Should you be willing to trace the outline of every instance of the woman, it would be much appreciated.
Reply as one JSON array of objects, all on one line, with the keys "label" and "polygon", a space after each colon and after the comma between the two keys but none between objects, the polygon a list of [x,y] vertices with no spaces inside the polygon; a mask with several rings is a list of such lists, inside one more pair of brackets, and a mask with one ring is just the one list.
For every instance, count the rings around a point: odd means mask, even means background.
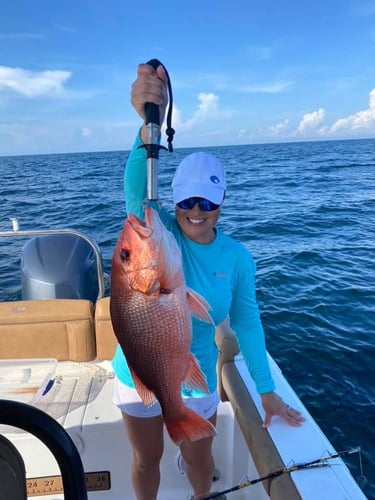
[{"label": "woman", "polygon": [[[254,280],[255,266],[251,256],[244,247],[220,231],[216,226],[225,195],[226,185],[224,169],[217,159],[205,153],[195,153],[186,157],[177,168],[172,184],[175,213],[174,217],[164,209],[160,208],[160,216],[164,224],[175,236],[180,247],[187,286],[201,294],[211,306],[210,313],[216,325],[228,317],[251,375],[260,394],[265,414],[263,426],[268,427],[273,415],[278,415],[292,426],[300,426],[304,420],[300,413],[287,405],[274,391],[274,385],[268,364],[264,334],[256,301]],[[113,362],[116,378],[114,401],[121,410],[133,452],[132,473],[132,483],[138,500],[151,500],[156,498],[160,480],[159,464],[163,451],[163,422],[158,403],[146,409],[136,392],[122,350],[118,347]],[[215,424],[217,406],[219,401],[216,389],[216,374],[217,348],[214,341],[214,325],[193,319],[193,339],[191,349],[198,359],[207,379],[210,394],[183,391],[184,403]],[[214,463],[211,451],[212,438],[206,438],[195,442],[183,442],[180,450],[187,476],[193,489],[193,499],[210,492],[214,469]],[[142,206],[146,190],[146,157],[144,148],[139,148],[147,139],[146,128],[143,124],[128,160],[125,172],[125,193],[127,213],[143,216]],[[145,102],[151,102],[159,106],[160,116],[163,120],[167,103],[166,76],[162,66],[155,69],[145,63],[138,66],[137,78],[132,87],[131,103],[143,120]]]}]

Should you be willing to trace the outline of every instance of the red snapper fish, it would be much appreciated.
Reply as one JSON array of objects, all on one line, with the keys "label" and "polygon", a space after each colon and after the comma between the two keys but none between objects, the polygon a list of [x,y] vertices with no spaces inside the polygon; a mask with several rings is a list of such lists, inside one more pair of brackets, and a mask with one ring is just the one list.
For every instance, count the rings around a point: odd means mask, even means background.
[{"label": "red snapper fish", "polygon": [[148,206],[145,209],[145,222],[133,214],[128,215],[112,257],[110,313],[113,328],[127,361],[138,393],[146,406],[152,405],[156,400],[160,403],[165,424],[171,439],[178,445],[185,440],[194,441],[217,434],[214,425],[185,406],[181,393],[181,386],[202,390],[208,393],[206,379],[200,368],[197,360],[190,350],[192,338],[191,313],[205,321],[212,322],[208,312],[209,306],[201,296],[186,287],[183,271],[180,251],[174,236],[165,227],[154,209]]}]

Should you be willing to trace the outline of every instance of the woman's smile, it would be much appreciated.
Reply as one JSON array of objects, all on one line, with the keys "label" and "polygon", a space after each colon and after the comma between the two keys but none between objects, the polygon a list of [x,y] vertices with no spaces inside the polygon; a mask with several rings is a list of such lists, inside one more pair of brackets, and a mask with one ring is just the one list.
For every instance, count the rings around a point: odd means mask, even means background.
[{"label": "woman's smile", "polygon": [[189,222],[193,224],[199,224],[204,222],[206,220],[204,219],[198,219],[188,218]]}]

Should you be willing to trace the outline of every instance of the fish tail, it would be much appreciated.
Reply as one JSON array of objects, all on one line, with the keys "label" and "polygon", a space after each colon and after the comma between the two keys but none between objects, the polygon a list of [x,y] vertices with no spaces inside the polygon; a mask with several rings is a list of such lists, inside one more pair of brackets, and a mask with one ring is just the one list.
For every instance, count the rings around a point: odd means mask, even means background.
[{"label": "fish tail", "polygon": [[204,438],[213,437],[216,435],[216,429],[209,421],[202,417],[192,410],[186,407],[185,408],[181,417],[181,414],[178,420],[170,421],[164,420],[169,434],[174,443],[178,446],[184,441],[194,442]]}]

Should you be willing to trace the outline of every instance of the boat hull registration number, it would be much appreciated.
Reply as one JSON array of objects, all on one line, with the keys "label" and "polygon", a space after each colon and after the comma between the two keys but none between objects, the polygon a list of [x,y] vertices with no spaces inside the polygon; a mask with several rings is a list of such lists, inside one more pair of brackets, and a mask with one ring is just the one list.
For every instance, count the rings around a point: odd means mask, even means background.
[{"label": "boat hull registration number", "polygon": [[[26,478],[27,492],[28,497],[48,495],[59,493],[63,493],[63,483],[61,475],[51,476],[31,478]],[[86,481],[87,491],[95,491],[110,490],[110,471],[101,471],[99,472],[91,472],[85,473]]]}]

